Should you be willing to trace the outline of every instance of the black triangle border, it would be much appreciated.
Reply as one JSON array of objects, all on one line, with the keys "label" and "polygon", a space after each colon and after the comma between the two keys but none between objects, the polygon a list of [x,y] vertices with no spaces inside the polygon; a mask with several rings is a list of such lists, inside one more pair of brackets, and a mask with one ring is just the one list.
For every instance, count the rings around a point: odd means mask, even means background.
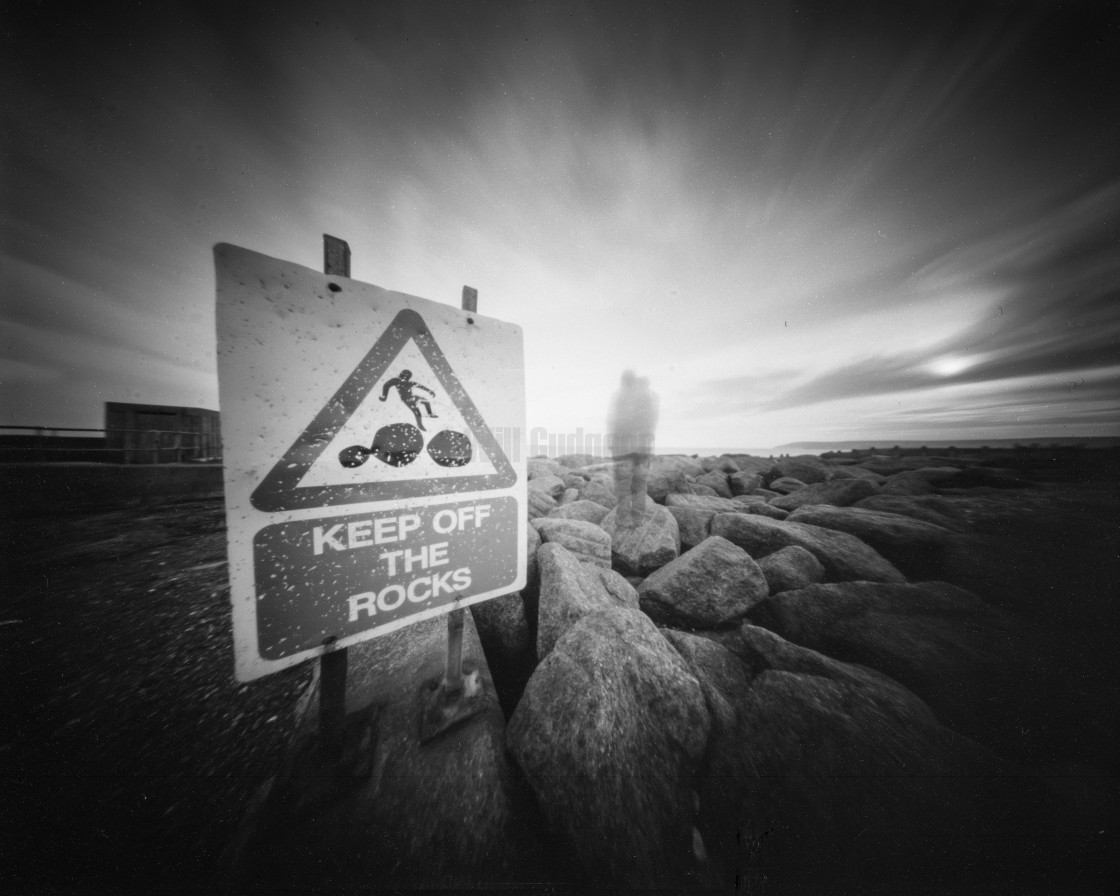
[{"label": "black triangle border", "polygon": [[[455,492],[493,490],[513,486],[517,480],[516,472],[458,379],[420,314],[413,309],[402,309],[351,374],[251,494],[250,501],[257,510],[272,512],[394,500],[444,494],[448,480],[454,481]],[[486,452],[496,472],[471,476],[373,482],[349,485],[298,486],[301,480],[373,389],[410,338],[415,342],[445,391],[454,403],[478,443]]]}]

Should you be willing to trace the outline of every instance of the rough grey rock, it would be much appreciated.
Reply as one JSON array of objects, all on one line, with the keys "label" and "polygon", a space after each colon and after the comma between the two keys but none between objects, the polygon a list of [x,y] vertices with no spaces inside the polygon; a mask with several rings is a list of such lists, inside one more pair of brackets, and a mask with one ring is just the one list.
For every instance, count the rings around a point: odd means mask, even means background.
[{"label": "rough grey rock", "polygon": [[573,471],[566,472],[560,477],[563,481],[566,488],[571,488],[580,489],[590,478]]},{"label": "rough grey rock", "polygon": [[620,522],[616,510],[612,510],[599,524],[612,537],[612,565],[624,575],[636,575],[644,577],[679,555],[680,551],[680,535],[676,520],[666,508],[648,501],[645,514],[635,523],[630,523],[628,516]]},{"label": "rough grey rock", "polygon": [[861,507],[834,507],[817,505],[800,507],[789,516],[789,522],[804,523],[847,533],[856,537],[873,548],[911,578],[940,578],[953,537],[949,530],[902,515],[872,510]]},{"label": "rough grey rock", "polygon": [[789,512],[773,506],[767,503],[745,505],[746,512],[766,517],[777,520],[784,520],[788,518]]},{"label": "rough grey rock", "polygon": [[809,585],[823,582],[826,574],[824,567],[810,551],[797,545],[793,545],[774,552],[760,559],[758,564],[767,581],[770,594],[799,589]]},{"label": "rough grey rock", "polygon": [[669,495],[676,494],[703,496],[716,498],[720,497],[716,490],[708,486],[688,481],[688,477],[683,477],[683,481],[673,483]]},{"label": "rough grey rock", "polygon": [[768,458],[764,458],[743,454],[730,454],[726,456],[732,459],[736,464],[741,472],[751,474],[755,473],[764,476],[774,469],[774,461]]},{"label": "rough grey rock", "polygon": [[[1018,782],[1000,783],[1001,764],[995,756],[942,726],[919,698],[885,676],[802,649],[752,625],[744,625],[732,632],[701,636],[665,631],[702,686],[712,720],[704,773],[698,781],[705,841],[731,877],[735,871],[747,867],[790,892],[847,890],[847,884],[880,881],[901,870],[925,876],[943,870],[947,854],[969,865],[989,862],[988,846],[1005,836],[1013,805],[992,797],[1021,786]],[[715,883],[731,888],[733,878]]]},{"label": "rough grey rock", "polygon": [[701,476],[706,472],[703,467],[696,459],[682,455],[656,455],[651,460],[650,474],[664,471],[683,474],[695,477]]},{"label": "rough grey rock", "polygon": [[650,620],[642,612],[613,609],[588,615],[570,628],[535,671],[507,728],[507,746],[530,786],[551,830],[577,857],[593,887],[681,889],[694,874],[692,779],[705,748],[710,722],[699,682]]},{"label": "rough grey rock", "polygon": [[558,476],[548,473],[541,472],[529,479],[528,483],[529,489],[536,489],[544,492],[553,498],[558,500],[565,490],[566,486],[563,479]]},{"label": "rough grey rock", "polygon": [[772,596],[753,607],[750,618],[785,638],[843,661],[878,669],[926,701],[944,724],[1015,758],[1031,760],[1054,752],[1055,744],[1076,744],[1079,736],[1103,723],[1101,706],[1093,713],[1078,696],[1085,686],[1067,671],[1079,668],[1076,643],[1064,643],[1058,633],[1046,632],[986,603],[971,593],[945,583],[885,584],[853,582],[809,587]]},{"label": "rough grey rock", "polygon": [[825,568],[830,581],[904,582],[905,578],[892,564],[860,540],[847,534],[814,526],[775,520],[749,513],[745,514],[717,514],[712,523],[712,534],[724,536],[751,554],[756,560],[784,547],[798,544],[813,553]]},{"label": "rough grey rock", "polygon": [[666,507],[677,521],[682,551],[687,551],[704,541],[710,534],[711,521],[715,515],[715,511],[689,507],[674,506],[670,504]]},{"label": "rough grey rock", "polygon": [[496,657],[507,663],[518,661],[533,650],[525,608],[520,593],[516,592],[471,605],[470,609],[474,618],[479,637],[492,668]]},{"label": "rough grey rock", "polygon": [[707,457],[701,460],[700,464],[704,470],[709,472],[714,471],[726,474],[734,474],[740,472],[740,468],[734,459],[726,455]]},{"label": "rough grey rock", "polygon": [[712,489],[718,496],[730,499],[733,495],[726,474],[717,470],[713,470],[695,478],[696,485],[705,486]]},{"label": "rough grey rock", "polygon": [[561,505],[549,513],[549,518],[557,518],[583,520],[597,525],[608,514],[608,509],[601,504],[588,500],[580,499]]},{"label": "rough grey rock", "polygon": [[579,499],[579,490],[575,488],[566,488],[557,503],[561,506],[571,503]]},{"label": "rough grey rock", "polygon": [[774,465],[780,473],[781,477],[794,478],[806,484],[811,484],[825,481],[830,477],[833,467],[814,455],[801,455],[793,457],[775,460]]},{"label": "rough grey rock", "polygon": [[780,477],[770,482],[768,488],[771,492],[775,492],[780,496],[795,492],[806,487],[807,483],[792,477]]},{"label": "rough grey rock", "polygon": [[745,508],[738,502],[728,497],[712,496],[697,494],[679,494],[673,493],[666,496],[665,507],[683,507],[721,512],[744,512]]},{"label": "rough grey rock", "polygon": [[891,477],[881,486],[880,495],[919,495],[933,493],[939,486],[949,483],[958,475],[959,471],[954,467],[926,468],[901,472]]},{"label": "rough grey rock", "polygon": [[529,480],[544,476],[558,476],[565,472],[565,468],[555,461],[547,458],[539,457],[527,459],[527,473]]},{"label": "rough grey rock", "polygon": [[599,477],[593,477],[587,484],[580,489],[579,500],[589,500],[601,505],[609,510],[617,505],[617,498],[614,491],[613,479],[608,486]]},{"label": "rough grey rock", "polygon": [[611,567],[611,538],[604,530],[594,523],[573,519],[566,519],[550,516],[533,520],[532,524],[540,534],[543,542],[560,544],[566,548],[582,562],[588,562],[606,569]]},{"label": "rough grey rock", "polygon": [[833,505],[839,507],[849,506],[878,492],[878,487],[867,479],[836,479],[810,485],[781,497],[770,500],[771,505],[784,510],[791,511],[806,505]]},{"label": "rough grey rock", "polygon": [[854,478],[865,479],[879,485],[886,481],[887,477],[881,474],[855,465],[849,466],[834,466],[830,472],[830,479],[849,479]]},{"label": "rough grey rock", "polygon": [[543,489],[533,488],[531,481],[527,490],[527,515],[530,520],[547,515],[558,506],[557,501]]},{"label": "rough grey rock", "polygon": [[958,530],[963,528],[958,511],[948,498],[934,495],[920,496],[876,495],[857,502],[855,507],[907,516],[951,530]]},{"label": "rough grey rock", "polygon": [[768,596],[769,592],[767,581],[759,567],[747,552],[721,537],[713,536],[649,575],[638,590],[641,608],[657,622],[692,628],[718,628],[739,622],[756,602]]},{"label": "rough grey rock", "polygon": [[569,454],[557,457],[555,462],[564,467],[578,469],[602,461],[602,458],[588,454]]},{"label": "rough grey rock", "polygon": [[734,496],[732,500],[736,503],[747,506],[767,503],[768,499],[760,495],[748,494]]},{"label": "rough grey rock", "polygon": [[537,626],[537,659],[543,659],[552,650],[556,642],[571,625],[587,614],[613,607],[639,608],[637,593],[628,582],[612,570],[581,563],[577,557],[561,545],[545,543],[537,552],[541,573],[541,579]]},{"label": "rough grey rock", "polygon": [[780,496],[780,493],[769,489],[760,487],[753,490],[751,494],[763,497],[769,500]]},{"label": "rough grey rock", "polygon": [[758,473],[751,473],[740,472],[729,475],[729,483],[732,496],[747,495],[751,495],[755,489],[761,487],[762,483],[762,476]]}]

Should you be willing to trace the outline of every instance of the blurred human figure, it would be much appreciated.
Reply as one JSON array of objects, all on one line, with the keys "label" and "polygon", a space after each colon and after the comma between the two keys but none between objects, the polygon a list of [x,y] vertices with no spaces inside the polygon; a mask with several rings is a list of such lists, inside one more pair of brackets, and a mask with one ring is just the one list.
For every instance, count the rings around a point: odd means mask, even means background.
[{"label": "blurred human figure", "polygon": [[652,454],[659,411],[659,399],[649,386],[648,378],[637,377],[631,369],[622,373],[620,386],[613,397],[608,416],[608,440],[615,463],[616,495],[618,499],[617,519],[635,525],[642,519],[646,511],[648,473]]}]

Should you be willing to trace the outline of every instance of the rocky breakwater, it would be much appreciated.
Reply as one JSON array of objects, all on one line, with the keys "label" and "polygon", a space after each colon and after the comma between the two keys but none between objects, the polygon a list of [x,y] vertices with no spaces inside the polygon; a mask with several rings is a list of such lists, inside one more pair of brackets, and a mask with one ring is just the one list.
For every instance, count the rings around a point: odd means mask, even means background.
[{"label": "rocky breakwater", "polygon": [[617,518],[609,462],[536,462],[530,478],[531,584],[482,635],[497,681],[507,660],[497,651],[521,658],[520,680],[508,693],[506,746],[563,866],[587,886],[656,888],[759,887],[782,893],[825,884],[835,890],[871,883],[971,886],[1091,885],[1103,835],[1088,839],[1101,819],[1064,785],[1061,770],[1115,778],[1105,751],[1115,734],[1112,684],[1096,681],[1075,640],[969,591],[977,561],[971,526],[996,489],[1010,496],[1025,483],[958,465],[833,464],[814,457],[772,460],[727,454],[718,458],[657,457],[650,472],[652,504],[633,525]]}]

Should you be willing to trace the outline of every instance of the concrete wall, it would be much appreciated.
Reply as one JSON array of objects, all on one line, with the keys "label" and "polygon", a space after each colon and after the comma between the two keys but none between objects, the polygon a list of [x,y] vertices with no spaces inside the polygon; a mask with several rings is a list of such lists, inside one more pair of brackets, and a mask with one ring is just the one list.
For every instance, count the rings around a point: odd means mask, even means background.
[{"label": "concrete wall", "polygon": [[90,463],[0,463],[0,513],[15,515],[32,515],[103,510],[203,497],[219,498],[223,495],[222,467],[217,465],[183,464],[149,465],[125,465]]}]

